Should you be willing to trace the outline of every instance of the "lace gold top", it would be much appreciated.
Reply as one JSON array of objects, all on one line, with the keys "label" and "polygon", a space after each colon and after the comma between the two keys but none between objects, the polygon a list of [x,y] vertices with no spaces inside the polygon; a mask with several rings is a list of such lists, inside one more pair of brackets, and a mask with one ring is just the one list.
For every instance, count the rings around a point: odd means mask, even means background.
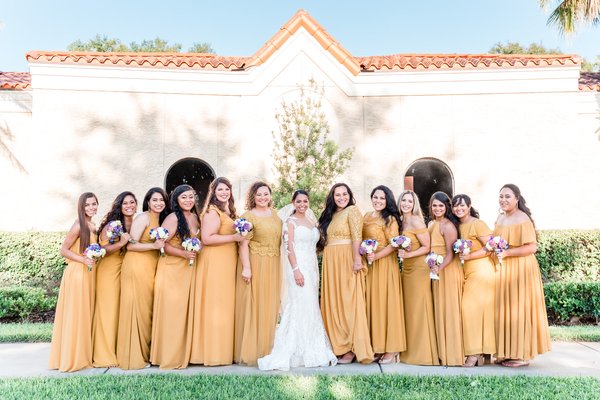
[{"label": "lace gold top", "polygon": [[373,216],[373,213],[369,212],[363,216],[363,222],[362,237],[365,239],[373,239],[377,240],[378,244],[377,252],[383,249],[389,245],[391,241],[391,238],[399,235],[399,229],[398,224],[395,218],[390,217],[390,224],[386,226],[385,220],[380,216]]},{"label": "lace gold top", "polygon": [[479,240],[479,237],[487,236],[491,236],[492,232],[485,222],[484,222],[479,219],[475,219],[474,221],[462,224],[461,223],[459,227],[460,233],[460,238],[466,240],[470,240],[472,244],[471,252],[473,252],[481,249],[483,246]]},{"label": "lace gold top", "polygon": [[250,253],[265,256],[280,256],[280,251],[282,228],[282,222],[274,209],[271,209],[271,216],[258,216],[250,211],[245,212],[241,217],[248,220],[253,226],[252,230],[247,234],[246,239],[250,240],[249,245]]},{"label": "lace gold top", "polygon": [[494,231],[494,235],[500,236],[506,240],[510,247],[518,247],[530,243],[536,243],[537,241],[535,229],[531,221],[525,221],[521,223],[510,225],[496,225]]},{"label": "lace gold top", "polygon": [[357,240],[362,240],[362,224],[363,226],[362,216],[357,206],[349,206],[344,209],[335,213],[334,214],[331,222],[327,230],[327,242],[330,242],[334,240],[342,240],[346,239]]}]

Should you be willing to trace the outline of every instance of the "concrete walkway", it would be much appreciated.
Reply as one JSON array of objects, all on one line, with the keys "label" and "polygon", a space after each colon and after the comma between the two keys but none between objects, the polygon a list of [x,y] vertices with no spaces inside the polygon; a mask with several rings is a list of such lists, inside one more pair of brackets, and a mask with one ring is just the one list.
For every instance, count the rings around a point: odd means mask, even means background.
[{"label": "concrete walkway", "polygon": [[233,374],[237,375],[260,374],[269,374],[278,375],[282,374],[301,375],[326,374],[335,375],[360,374],[398,374],[421,375],[460,376],[497,375],[507,376],[518,375],[541,376],[587,376],[600,378],[600,342],[554,342],[552,351],[536,358],[529,367],[509,368],[496,365],[488,365],[473,368],[451,367],[429,367],[394,364],[382,366],[375,364],[366,365],[354,364],[322,368],[297,368],[287,372],[280,371],[264,372],[256,368],[235,365],[222,367],[191,366],[185,370],[163,371],[155,367],[134,371],[125,371],[118,368],[96,368],[70,373],[63,373],[48,370],[47,366],[50,343],[28,343],[0,344],[0,377],[65,377],[77,375],[92,376],[107,374],[123,375],[140,374],[174,373],[186,375],[205,374]]}]

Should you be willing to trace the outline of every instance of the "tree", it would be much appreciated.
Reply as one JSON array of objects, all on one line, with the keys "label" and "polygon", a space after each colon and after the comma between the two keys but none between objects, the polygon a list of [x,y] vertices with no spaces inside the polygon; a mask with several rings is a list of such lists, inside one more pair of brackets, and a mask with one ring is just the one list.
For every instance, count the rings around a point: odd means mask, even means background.
[{"label": "tree", "polygon": [[321,100],[325,90],[313,80],[311,78],[307,87],[300,85],[300,99],[288,103],[282,100],[280,111],[276,112],[275,117],[279,126],[278,132],[272,132],[275,143],[274,152],[274,166],[278,176],[273,191],[273,198],[275,206],[279,208],[290,203],[292,192],[298,189],[305,189],[310,193],[311,201],[311,208],[317,215],[323,208],[329,188],[333,183],[336,177],[345,171],[353,155],[353,149],[347,149],[341,152],[337,144],[328,138],[330,132],[330,128],[322,108]]},{"label": "tree", "polygon": [[159,36],[153,40],[143,40],[139,45],[135,42],[131,42],[130,47],[130,52],[170,52],[177,53],[181,51],[182,45],[178,43],[168,44],[168,41],[160,39]]},{"label": "tree", "polygon": [[[142,40],[139,44],[136,42],[132,42],[128,45],[123,43],[120,39],[107,37],[106,35],[102,36],[98,34],[93,38],[84,42],[78,39],[67,46],[68,51],[83,51],[106,52],[163,52],[178,53],[182,50],[182,45],[178,43],[169,44],[169,42],[158,37],[152,40]],[[194,53],[209,53],[214,54],[214,50],[209,43],[195,42],[188,51]]]},{"label": "tree", "polygon": [[[571,34],[576,31],[577,25],[591,23],[594,25],[600,24],[600,0],[556,0],[551,3],[558,3],[557,7],[551,13],[547,21],[548,25],[554,25],[561,34]],[[549,0],[540,0],[540,6],[546,10],[552,1]]]},{"label": "tree", "polygon": [[106,36],[100,36],[99,33],[96,37],[84,42],[78,39],[67,46],[68,51],[83,51],[106,52],[124,52],[129,51],[128,47],[124,44],[118,39],[113,38],[109,38]]},{"label": "tree", "polygon": [[214,54],[215,52],[209,43],[203,42],[194,42],[193,44],[188,50],[189,53],[205,53]]}]

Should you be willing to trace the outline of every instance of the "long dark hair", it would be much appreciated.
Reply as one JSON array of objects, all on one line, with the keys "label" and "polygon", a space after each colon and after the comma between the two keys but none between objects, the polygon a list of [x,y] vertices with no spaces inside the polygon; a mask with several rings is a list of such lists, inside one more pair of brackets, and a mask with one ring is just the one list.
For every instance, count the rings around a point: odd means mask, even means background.
[{"label": "long dark hair", "polygon": [[334,198],[334,194],[335,190],[339,187],[345,187],[349,195],[349,201],[346,207],[357,204],[352,192],[348,185],[344,183],[335,183],[331,188],[326,198],[325,207],[318,220],[318,225],[321,235],[321,239],[317,245],[318,250],[323,250],[327,241],[327,230],[332,220],[333,216],[337,209]]},{"label": "long dark hair", "polygon": [[502,186],[501,190],[507,188],[511,190],[515,195],[517,199],[517,203],[518,209],[525,213],[528,216],[535,228],[535,223],[532,217],[531,210],[527,207],[525,198],[523,197],[519,188],[514,184],[509,183]]},{"label": "long dark hair", "polygon": [[154,193],[159,193],[163,198],[165,205],[164,209],[159,215],[159,224],[161,224],[169,213],[170,213],[169,198],[165,190],[159,187],[150,188],[144,197],[143,201],[142,210],[145,212],[150,210],[149,203],[151,198]]},{"label": "long dark hair", "polygon": [[[175,214],[177,218],[177,234],[182,241],[190,237],[190,229],[186,219],[183,211],[179,205],[178,201],[178,197],[183,193],[189,191],[195,191],[191,186],[186,184],[181,185],[177,186],[171,194],[171,209]],[[194,200],[194,205],[190,211],[190,212],[198,217],[196,203]]]},{"label": "long dark hair", "polygon": [[[247,193],[246,198],[246,202],[245,206],[247,211],[253,210],[256,206],[255,197],[257,192],[259,188],[264,187],[268,188],[270,195],[272,192],[271,187],[265,182],[261,181],[257,181],[252,184]],[[272,207],[272,199],[268,206],[268,207]]]},{"label": "long dark hair", "polygon": [[85,192],[80,195],[77,205],[78,220],[80,231],[79,237],[80,239],[80,253],[84,254],[83,253],[90,244],[91,231],[88,224],[86,220],[85,208],[86,200],[89,198],[94,198],[98,204],[97,196],[91,192]]},{"label": "long dark hair", "polygon": [[381,215],[384,220],[386,225],[389,226],[391,223],[393,217],[395,219],[398,225],[398,229],[401,229],[402,226],[400,218],[400,213],[397,204],[396,204],[394,195],[391,189],[384,185],[379,185],[373,189],[371,193],[370,198],[372,198],[376,191],[379,190],[383,191],[385,196],[386,202],[386,207],[381,211]]},{"label": "long dark hair", "polygon": [[480,219],[480,215],[478,211],[470,204],[472,204],[471,199],[468,195],[464,194],[456,194],[452,199],[452,205],[453,207],[458,206],[463,200],[467,206],[470,207],[470,216]]},{"label": "long dark hair", "polygon": [[128,191],[124,191],[117,196],[113,202],[109,211],[104,217],[102,221],[98,230],[98,234],[100,235],[105,226],[110,222],[117,220],[121,222],[122,226],[123,232],[127,232],[123,213],[122,212],[122,205],[124,201],[126,196],[132,196],[137,205],[137,200],[135,196],[132,192]]},{"label": "long dark hair", "polygon": [[211,182],[203,210],[202,212],[203,214],[207,212],[210,205],[213,205],[223,212],[226,212],[224,205],[217,199],[216,194],[216,190],[218,185],[222,183],[227,186],[230,190],[230,197],[228,201],[229,215],[230,218],[235,219],[236,217],[236,208],[235,208],[231,182],[225,177],[219,177]]},{"label": "long dark hair", "polygon": [[438,200],[444,204],[446,209],[445,212],[444,217],[448,219],[455,227],[458,233],[460,223],[457,217],[453,214],[452,209],[451,201],[449,197],[446,193],[441,191],[436,191],[431,197],[429,203],[429,213],[434,221],[434,215],[432,211],[432,204],[434,200]]}]

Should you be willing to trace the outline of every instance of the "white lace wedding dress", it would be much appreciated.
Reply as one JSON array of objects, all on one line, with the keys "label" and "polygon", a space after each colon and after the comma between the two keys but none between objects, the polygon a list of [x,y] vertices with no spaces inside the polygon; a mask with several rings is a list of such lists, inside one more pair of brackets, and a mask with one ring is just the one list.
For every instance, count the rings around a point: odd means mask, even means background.
[{"label": "white lace wedding dress", "polygon": [[289,220],[295,225],[294,232],[294,250],[298,266],[304,277],[304,286],[300,287],[295,283],[293,272],[287,263],[284,273],[287,284],[287,292],[284,300],[280,323],[277,327],[272,352],[268,355],[258,360],[258,367],[262,370],[288,370],[292,367],[314,367],[336,365],[337,357],[333,354],[330,342],[324,328],[318,301],[319,274],[315,247],[320,235],[316,227],[310,228],[300,225],[296,225],[293,217]]}]

